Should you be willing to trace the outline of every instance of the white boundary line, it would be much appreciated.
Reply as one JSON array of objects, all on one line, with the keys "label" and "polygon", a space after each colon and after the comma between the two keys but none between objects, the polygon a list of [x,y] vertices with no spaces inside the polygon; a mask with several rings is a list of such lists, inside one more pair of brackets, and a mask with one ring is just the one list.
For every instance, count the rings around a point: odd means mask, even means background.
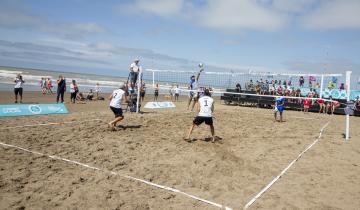
[{"label": "white boundary line", "polygon": [[58,160],[77,165],[83,166],[83,167],[103,172],[112,174],[113,175],[117,175],[121,177],[137,181],[151,186],[169,191],[180,194],[205,203],[213,206],[227,210],[232,210],[231,208],[202,198],[186,193],[174,188],[158,184],[148,181],[137,178],[131,176],[125,175],[112,171],[107,171],[109,170],[99,168],[82,163],[64,158],[53,155],[48,155],[38,152],[29,150],[18,146],[7,144],[0,142],[0,143],[3,147],[7,147],[14,148],[30,153],[50,158],[51,159]]},{"label": "white boundary line", "polygon": [[101,121],[101,119],[92,119],[92,120],[76,121],[61,122],[57,123],[52,123],[52,122],[36,124],[30,124],[18,126],[4,127],[0,128],[0,130],[16,128],[27,127],[45,126],[51,125],[66,124],[80,123],[85,122],[97,121]]},{"label": "white boundary line", "polygon": [[301,158],[304,153],[306,152],[314,145],[319,141],[322,135],[323,131],[328,125],[330,122],[329,120],[321,129],[319,135],[313,143],[311,144],[294,159],[286,168],[282,170],[280,174],[277,176],[265,187],[256,195],[245,205],[243,209],[245,210],[247,209],[259,198],[282,176],[283,176],[292,165]]}]

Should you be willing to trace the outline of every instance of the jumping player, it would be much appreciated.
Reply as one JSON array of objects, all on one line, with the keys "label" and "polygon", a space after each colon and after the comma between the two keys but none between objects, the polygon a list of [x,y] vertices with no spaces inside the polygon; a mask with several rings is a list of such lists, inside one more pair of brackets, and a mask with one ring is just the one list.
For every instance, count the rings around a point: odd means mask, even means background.
[{"label": "jumping player", "polygon": [[127,101],[127,97],[124,90],[125,90],[125,86],[123,85],[118,89],[113,91],[109,98],[110,102],[110,108],[113,112],[115,116],[115,119],[112,121],[108,123],[108,127],[113,131],[115,130],[115,127],[117,123],[124,119],[123,113],[121,107],[122,100],[125,99],[125,101]]},{"label": "jumping player", "polygon": [[285,105],[285,98],[281,96],[280,97],[276,97],[275,108],[274,117],[276,122],[277,120],[277,114],[279,111],[280,117],[280,121],[278,122],[283,122],[283,113]]},{"label": "jumping player", "polygon": [[211,98],[209,89],[205,89],[204,94],[204,96],[199,99],[198,102],[197,106],[198,114],[193,121],[193,123],[190,128],[187,137],[185,138],[186,142],[190,140],[190,136],[195,126],[198,126],[205,122],[205,124],[209,125],[210,127],[212,137],[212,141],[214,144],[215,138],[214,134],[215,135],[213,123],[212,114],[214,110],[214,100]]},{"label": "jumping player", "polygon": [[198,72],[196,79],[194,75],[191,76],[188,88],[190,90],[189,93],[189,98],[187,110],[189,110],[189,108],[192,100],[193,102],[193,103],[191,107],[191,111],[193,111],[194,107],[197,102],[198,98],[199,99],[197,95],[194,94],[196,94],[196,90],[198,87],[198,83],[200,76],[201,72],[205,69],[200,69],[199,74]]}]

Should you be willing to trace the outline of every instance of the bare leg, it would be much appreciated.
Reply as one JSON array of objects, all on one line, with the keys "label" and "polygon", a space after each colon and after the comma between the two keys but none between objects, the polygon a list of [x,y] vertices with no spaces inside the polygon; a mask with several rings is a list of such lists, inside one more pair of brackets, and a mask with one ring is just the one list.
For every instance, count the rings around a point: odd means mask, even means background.
[{"label": "bare leg", "polygon": [[215,141],[215,137],[214,126],[212,125],[210,125],[210,127],[212,138],[212,143],[216,142]]},{"label": "bare leg", "polygon": [[192,100],[192,98],[193,97],[189,96],[188,107],[187,105],[187,109],[188,111]]},{"label": "bare leg", "polygon": [[283,122],[283,114],[284,113],[280,112],[280,122]]},{"label": "bare leg", "polygon": [[193,111],[196,103],[197,103],[197,100],[194,100],[191,108],[191,111]]},{"label": "bare leg", "polygon": [[186,140],[189,140],[190,138],[190,136],[195,126],[194,122],[190,127],[189,131],[188,132],[188,136],[187,134]]},{"label": "bare leg", "polygon": [[17,98],[18,100],[17,94],[15,94],[15,103],[17,103]]},{"label": "bare leg", "polygon": [[277,120],[277,112],[274,112],[274,119],[276,123]]},{"label": "bare leg", "polygon": [[117,117],[112,121],[108,123],[109,127],[113,130],[115,130],[115,127],[117,123],[124,119],[124,117],[122,116],[118,117]]}]

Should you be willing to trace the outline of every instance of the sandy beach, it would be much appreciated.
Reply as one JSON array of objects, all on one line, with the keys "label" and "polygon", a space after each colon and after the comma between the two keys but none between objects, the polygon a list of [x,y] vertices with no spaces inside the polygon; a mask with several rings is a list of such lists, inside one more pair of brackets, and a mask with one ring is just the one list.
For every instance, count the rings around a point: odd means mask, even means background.
[{"label": "sandy beach", "polygon": [[[193,195],[236,209],[240,209],[276,176],[309,145],[319,136],[320,129],[329,121],[319,142],[306,153],[266,192],[249,209],[360,209],[360,118],[351,117],[351,139],[346,143],[343,138],[345,116],[333,116],[291,111],[285,111],[285,123],[275,123],[273,119],[273,110],[224,105],[217,99],[215,103],[215,134],[222,138],[214,143],[208,142],[206,137],[210,134],[208,127],[204,125],[195,129],[191,144],[182,140],[196,113],[187,111],[185,98],[181,98],[174,109],[158,110],[144,110],[142,114],[126,113],[122,126],[112,133],[107,128],[107,123],[114,117],[108,106],[109,101],[92,101],[85,104],[66,104],[70,114],[22,117],[0,118],[1,129],[0,142],[17,146],[48,155],[54,155],[100,168],[174,188]],[[17,149],[0,146],[0,209],[217,209],[216,207],[180,194],[153,187],[121,176],[87,168],[78,165],[33,154]],[[42,95],[38,92],[25,92],[23,103],[55,103],[55,95]],[[12,92],[0,92],[0,104],[8,104],[14,101]],[[57,121],[59,124],[44,126],[10,128],[27,124],[37,124]],[[70,95],[66,94],[66,101],[70,102]],[[152,95],[148,95],[146,101],[152,100]],[[161,95],[159,101],[166,100]]]}]

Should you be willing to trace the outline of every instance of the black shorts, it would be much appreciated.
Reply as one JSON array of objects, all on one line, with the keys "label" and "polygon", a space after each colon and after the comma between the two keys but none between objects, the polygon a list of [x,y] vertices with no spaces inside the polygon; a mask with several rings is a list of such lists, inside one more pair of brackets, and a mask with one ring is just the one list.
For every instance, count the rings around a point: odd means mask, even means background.
[{"label": "black shorts", "polygon": [[179,95],[179,93],[175,93],[175,96],[178,97]]},{"label": "black shorts", "polygon": [[135,84],[137,80],[138,76],[139,73],[137,72],[130,72],[130,80],[133,81],[131,82]]},{"label": "black shorts", "polygon": [[204,121],[206,125],[213,125],[213,121],[212,117],[208,117],[198,116],[193,120],[193,123],[196,125],[201,125]]},{"label": "black shorts", "polygon": [[123,115],[122,109],[121,108],[117,108],[110,106],[110,108],[113,112],[116,118],[117,117],[122,117]]},{"label": "black shorts", "polygon": [[23,91],[23,88],[14,88],[14,91],[15,95],[19,95],[17,94],[22,95]]}]

